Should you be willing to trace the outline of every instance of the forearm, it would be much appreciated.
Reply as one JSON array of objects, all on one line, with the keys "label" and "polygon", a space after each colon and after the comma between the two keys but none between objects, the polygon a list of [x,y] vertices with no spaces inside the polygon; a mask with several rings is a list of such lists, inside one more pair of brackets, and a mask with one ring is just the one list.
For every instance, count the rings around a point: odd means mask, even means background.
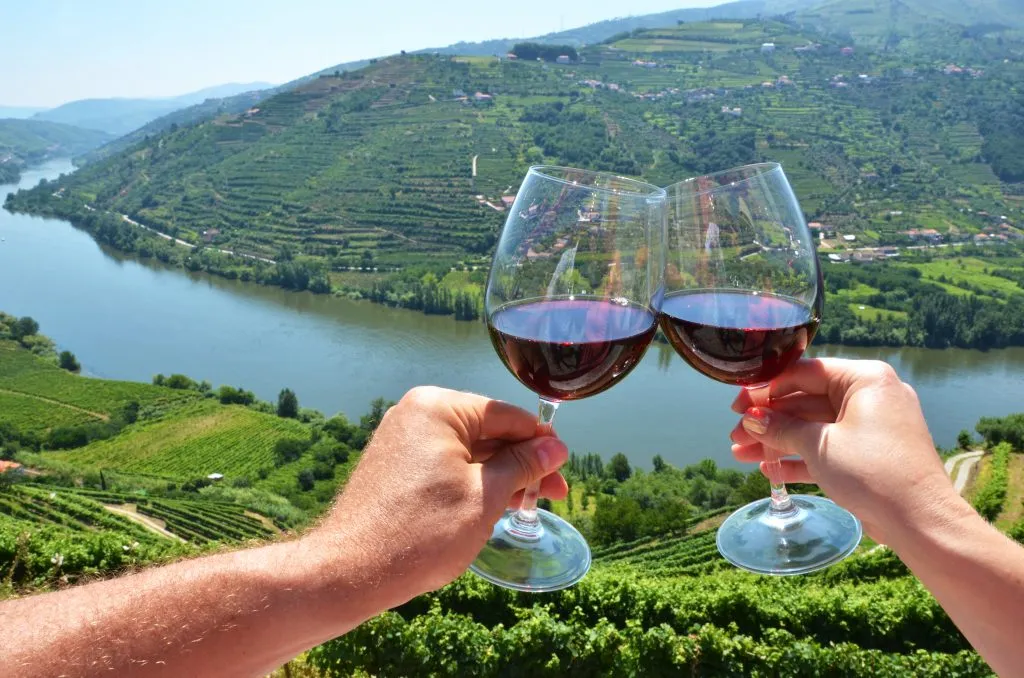
[{"label": "forearm", "polygon": [[94,675],[197,676],[261,676],[304,650],[347,631],[392,604],[376,588],[380,573],[367,556],[360,553],[330,553],[325,544],[307,539],[217,555],[158,568],[131,576],[0,604],[0,632],[4,639],[4,651],[0,655],[0,676]]},{"label": "forearm", "polygon": [[1024,648],[1020,634],[1024,624],[1024,550],[981,518],[964,500],[957,496],[944,499],[926,507],[921,514],[901,527],[891,540],[891,546],[914,573],[933,594],[973,646],[999,675],[1018,675],[1024,666]]}]

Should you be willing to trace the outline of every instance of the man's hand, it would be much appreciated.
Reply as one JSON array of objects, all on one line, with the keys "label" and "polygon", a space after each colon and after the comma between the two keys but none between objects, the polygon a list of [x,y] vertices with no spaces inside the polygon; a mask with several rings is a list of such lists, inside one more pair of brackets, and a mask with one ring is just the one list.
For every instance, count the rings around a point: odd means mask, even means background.
[{"label": "man's hand", "polygon": [[732,432],[734,456],[741,462],[765,462],[765,447],[796,458],[781,461],[785,482],[820,484],[829,497],[858,516],[874,539],[886,543],[895,525],[912,524],[922,510],[942,501],[962,507],[937,455],[915,392],[885,362],[823,359],[801,361],[771,384],[771,402],[768,408],[756,408],[746,390],[733,402],[733,410],[745,416]]},{"label": "man's hand", "polygon": [[567,486],[557,470],[569,456],[563,443],[552,437],[537,438],[537,418],[523,410],[479,396],[433,388],[417,388],[387,413],[335,507],[320,525],[300,539],[194,559],[144,571],[139,574],[0,603],[0,676],[207,676],[262,676],[306,649],[343,634],[372,616],[446,583],[462,573],[479,552],[504,509],[529,483],[543,478],[541,493],[555,500],[566,496]]},{"label": "man's hand", "polygon": [[334,549],[351,549],[354,543],[372,559],[382,561],[382,582],[387,590],[389,607],[448,583],[465,571],[491,535],[492,528],[508,506],[517,506],[527,484],[542,479],[541,495],[553,499],[564,499],[569,488],[557,470],[568,460],[568,449],[558,438],[538,437],[537,417],[517,407],[477,395],[430,387],[414,388],[387,412],[332,512],[311,539],[332,544]]}]

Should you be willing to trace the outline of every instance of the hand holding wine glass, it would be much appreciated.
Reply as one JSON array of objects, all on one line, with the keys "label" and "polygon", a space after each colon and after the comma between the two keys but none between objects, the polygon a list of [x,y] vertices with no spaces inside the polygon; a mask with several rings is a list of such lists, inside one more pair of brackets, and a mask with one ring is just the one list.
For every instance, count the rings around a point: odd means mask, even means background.
[{"label": "hand holding wine glass", "polygon": [[[810,344],[820,322],[824,291],[815,249],[800,207],[780,165],[771,163],[740,168],[683,182],[669,188],[666,293],[660,323],[670,343],[691,366],[713,379],[743,387],[752,406],[770,406],[771,383],[797,361]],[[778,452],[763,445],[765,471],[771,482],[771,497],[746,506],[732,515],[717,532],[718,547],[726,559],[739,567],[763,574],[802,574],[826,567],[848,556],[860,542],[861,526],[855,517],[826,498],[811,496],[788,496]]]},{"label": "hand holding wine glass", "polygon": [[[556,409],[563,402],[594,396],[617,384],[639,363],[655,334],[662,291],[665,191],[654,186],[609,174],[557,167],[532,167],[518,192],[497,247],[488,284],[485,308],[492,344],[504,364],[521,383],[540,396],[540,432],[549,434]],[[552,591],[572,585],[585,575],[590,565],[590,551],[583,537],[566,521],[536,507],[538,486],[527,487],[521,507],[498,522],[488,543],[470,569],[492,583],[522,591]]]}]

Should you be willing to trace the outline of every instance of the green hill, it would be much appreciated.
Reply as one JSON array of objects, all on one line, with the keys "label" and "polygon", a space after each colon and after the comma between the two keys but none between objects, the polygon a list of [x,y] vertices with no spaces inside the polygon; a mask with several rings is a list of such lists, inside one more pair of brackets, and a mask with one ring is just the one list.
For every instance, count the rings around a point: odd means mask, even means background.
[{"label": "green hill", "polygon": [[871,46],[930,53],[940,58],[953,58],[960,47],[959,40],[964,35],[998,35],[1012,29],[1024,29],[1024,8],[1011,0],[972,0],[965,2],[954,0],[826,0],[796,12],[793,20],[799,24],[821,29],[839,37],[843,36],[861,46]]},{"label": "green hill", "polygon": [[57,123],[26,119],[5,118],[0,120],[0,183],[10,183],[16,180],[24,166],[41,162],[54,157],[68,157],[94,149],[112,138],[108,133]]},{"label": "green hill", "polygon": [[53,360],[33,354],[13,341],[0,339],[0,421],[10,422],[18,428],[42,434],[55,426],[64,426],[107,421],[128,402],[133,401],[141,407],[162,407],[192,399],[195,394],[133,382],[115,381],[84,378],[59,368]]},{"label": "green hill", "polygon": [[98,441],[80,449],[48,454],[49,458],[83,469],[112,469],[128,473],[180,480],[203,477],[213,473],[228,475],[229,480],[239,476],[255,478],[261,470],[268,471],[274,468],[274,446],[278,439],[287,437],[308,438],[308,429],[296,421],[277,417],[240,406],[224,406],[211,399],[178,410],[153,422],[140,422],[114,438]]}]

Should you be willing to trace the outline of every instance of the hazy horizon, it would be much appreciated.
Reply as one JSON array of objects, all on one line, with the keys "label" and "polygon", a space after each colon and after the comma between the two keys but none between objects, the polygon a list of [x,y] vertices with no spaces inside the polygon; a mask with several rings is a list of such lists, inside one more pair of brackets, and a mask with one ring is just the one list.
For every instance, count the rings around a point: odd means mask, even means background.
[{"label": "hazy horizon", "polygon": [[609,19],[723,4],[725,0],[637,0],[623,13],[622,4],[605,0],[567,0],[552,12],[543,0],[523,0],[494,12],[466,0],[454,0],[441,6],[399,0],[348,7],[325,0],[302,0],[284,7],[261,7],[239,0],[214,3],[185,0],[170,6],[115,0],[99,0],[88,5],[66,0],[43,0],[9,8],[7,25],[16,28],[6,37],[0,51],[14,67],[0,72],[0,106],[52,108],[74,100],[104,98],[168,98],[227,83],[269,82],[279,84],[341,63],[456,43],[537,36]]}]

